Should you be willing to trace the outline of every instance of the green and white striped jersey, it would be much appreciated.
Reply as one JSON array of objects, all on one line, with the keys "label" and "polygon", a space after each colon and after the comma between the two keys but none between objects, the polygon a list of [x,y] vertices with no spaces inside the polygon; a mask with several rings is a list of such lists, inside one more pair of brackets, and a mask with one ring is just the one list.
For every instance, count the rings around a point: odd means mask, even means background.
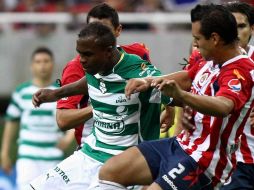
[{"label": "green and white striped jersey", "polygon": [[[6,116],[6,120],[19,120],[20,126],[18,144],[18,154],[19,158],[24,158],[36,160],[43,160],[47,161],[56,160],[61,160],[63,157],[63,152],[59,149],[55,147],[60,137],[64,134],[58,129],[55,117],[56,109],[56,103],[46,103],[41,105],[40,108],[34,108],[32,101],[32,95],[40,89],[36,86],[31,83],[33,82],[27,82],[18,86],[12,95],[12,99],[7,109]],[[55,89],[58,87],[57,86],[52,84],[46,88]]]},{"label": "green and white striped jersey", "polygon": [[153,140],[159,138],[160,119],[160,112],[161,94],[158,90],[154,89],[141,93],[136,93],[131,96],[130,100],[126,98],[124,91],[127,81],[132,78],[140,78],[148,76],[157,76],[162,74],[154,66],[135,55],[129,54],[123,52],[123,59],[115,66],[110,74],[104,76],[97,74],[93,76],[87,73],[86,76],[91,104],[93,107],[93,112],[94,126],[92,134],[87,137],[86,142],[82,149],[83,152],[89,156],[101,162],[104,162],[111,157],[120,153],[130,147],[144,140]]}]

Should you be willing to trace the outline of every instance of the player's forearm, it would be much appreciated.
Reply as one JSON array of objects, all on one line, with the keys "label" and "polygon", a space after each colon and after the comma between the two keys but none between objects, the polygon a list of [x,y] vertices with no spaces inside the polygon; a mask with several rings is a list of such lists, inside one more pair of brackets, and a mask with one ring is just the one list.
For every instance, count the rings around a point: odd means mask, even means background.
[{"label": "player's forearm", "polygon": [[93,107],[89,106],[88,107],[80,109],[59,109],[57,110],[57,114],[56,116],[58,125],[60,129],[64,131],[70,129],[74,128],[80,125],[81,124],[83,124],[93,116],[92,112],[92,108]]},{"label": "player's forearm", "polygon": [[187,71],[180,71],[178,72],[173,73],[166,75],[160,77],[162,77],[168,80],[172,80],[176,81],[181,88],[182,89],[186,91],[189,91],[191,87],[192,83],[192,79],[189,76]]},{"label": "player's forearm", "polygon": [[84,76],[83,78],[73,83],[68,84],[63,86],[62,87],[55,90],[54,92],[56,97],[59,99],[66,97],[77,95],[88,95],[88,90],[87,86],[86,79]]},{"label": "player's forearm", "polygon": [[1,157],[9,157],[9,153],[10,151],[11,145],[13,142],[13,140],[17,132],[18,128],[18,122],[12,121],[7,121],[5,124],[2,140],[1,155]]},{"label": "player's forearm", "polygon": [[214,116],[220,117],[224,117],[228,115],[233,110],[234,106],[234,105],[233,101],[227,98],[223,97],[216,97],[206,96],[196,95],[188,92],[184,92],[183,90],[183,95],[177,99],[182,100],[183,103],[189,106],[195,110],[201,113]]}]

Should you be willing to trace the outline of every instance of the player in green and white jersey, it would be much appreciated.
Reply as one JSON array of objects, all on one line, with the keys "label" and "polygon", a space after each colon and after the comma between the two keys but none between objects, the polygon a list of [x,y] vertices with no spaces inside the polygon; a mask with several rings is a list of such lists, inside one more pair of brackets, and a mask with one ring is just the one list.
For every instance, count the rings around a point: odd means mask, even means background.
[{"label": "player in green and white jersey", "polygon": [[14,139],[16,131],[19,129],[18,149],[18,159],[16,164],[17,172],[17,182],[18,190],[28,189],[30,181],[39,175],[44,171],[56,165],[59,161],[63,159],[64,154],[61,147],[65,147],[71,142],[73,134],[70,131],[65,137],[58,129],[55,118],[56,107],[56,103],[46,103],[36,110],[31,102],[33,94],[41,88],[57,89],[56,85],[52,83],[51,78],[53,70],[53,54],[48,48],[42,47],[37,49],[36,49],[32,55],[32,60],[31,69],[33,76],[31,81],[20,84],[15,90],[12,95],[11,103],[8,106],[6,114],[6,119],[1,152],[1,159],[2,167],[7,174],[11,171],[10,150],[12,144],[17,143]]},{"label": "player in green and white jersey", "polygon": [[122,49],[116,49],[116,40],[113,34],[109,28],[99,23],[90,23],[80,32],[76,48],[81,57],[80,61],[86,72],[86,77],[75,83],[68,85],[56,90],[45,89],[37,92],[33,99],[35,107],[44,102],[54,101],[65,96],[75,95],[80,93],[89,94],[93,108],[94,127],[91,135],[87,137],[86,141],[81,150],[75,153],[47,173],[34,180],[31,184],[33,188],[37,190],[58,188],[79,190],[84,189],[92,189],[97,186],[98,178],[98,172],[103,163],[114,155],[116,155],[144,140],[151,140],[159,138],[160,120],[160,111],[161,95],[158,90],[152,89],[146,92],[133,94],[129,99],[125,97],[124,90],[127,80],[138,77],[139,78],[143,77],[160,75],[160,71],[155,68],[152,64],[143,60],[138,56],[125,53]]}]

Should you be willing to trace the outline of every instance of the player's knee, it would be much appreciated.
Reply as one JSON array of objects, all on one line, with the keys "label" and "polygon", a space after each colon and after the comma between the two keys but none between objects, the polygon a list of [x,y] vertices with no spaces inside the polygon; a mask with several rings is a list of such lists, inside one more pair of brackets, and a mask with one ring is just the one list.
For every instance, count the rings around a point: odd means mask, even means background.
[{"label": "player's knee", "polygon": [[102,180],[110,181],[122,184],[124,183],[123,179],[120,174],[121,174],[121,166],[119,165],[116,157],[114,157],[110,159],[101,167],[99,174],[99,179]]},{"label": "player's knee", "polygon": [[117,176],[116,174],[115,167],[111,164],[111,162],[112,164],[111,159],[114,159],[112,158],[106,162],[101,168],[99,172],[99,179],[101,180],[114,181]]}]

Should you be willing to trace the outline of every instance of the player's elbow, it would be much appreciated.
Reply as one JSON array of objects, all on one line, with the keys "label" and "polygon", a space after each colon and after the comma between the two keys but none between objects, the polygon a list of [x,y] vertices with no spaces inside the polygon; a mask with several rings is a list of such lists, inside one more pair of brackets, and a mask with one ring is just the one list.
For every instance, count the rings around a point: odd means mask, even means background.
[{"label": "player's elbow", "polygon": [[230,111],[225,109],[226,110],[222,110],[220,114],[220,117],[227,117],[230,113]]},{"label": "player's elbow", "polygon": [[66,118],[63,113],[60,112],[62,111],[57,110],[56,118],[57,124],[60,130],[63,131],[64,131],[68,130],[70,125],[69,124],[68,120],[66,120]]},{"label": "player's elbow", "polygon": [[69,129],[68,125],[63,121],[57,119],[57,124],[59,128],[61,131],[65,131]]}]

